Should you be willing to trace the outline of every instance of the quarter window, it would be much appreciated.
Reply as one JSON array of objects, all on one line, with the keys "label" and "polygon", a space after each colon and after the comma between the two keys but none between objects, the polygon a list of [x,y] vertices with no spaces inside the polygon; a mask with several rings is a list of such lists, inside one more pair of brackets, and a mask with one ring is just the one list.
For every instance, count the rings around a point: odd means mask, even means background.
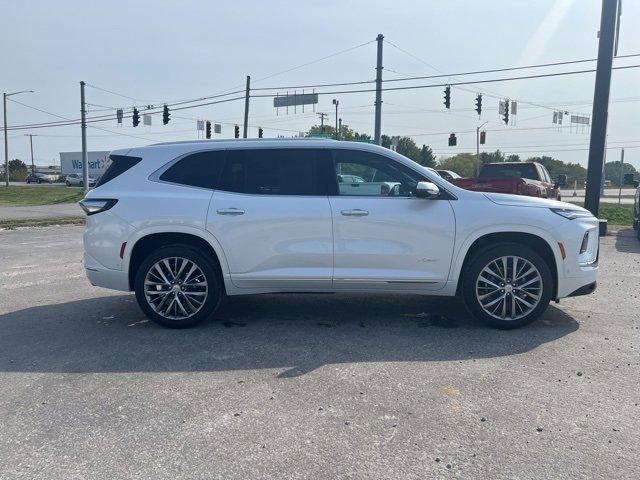
[{"label": "quarter window", "polygon": [[195,153],[185,157],[175,163],[160,176],[160,180],[185,185],[197,187],[213,189],[219,180],[220,174],[223,168],[226,154],[226,150],[216,150]]}]

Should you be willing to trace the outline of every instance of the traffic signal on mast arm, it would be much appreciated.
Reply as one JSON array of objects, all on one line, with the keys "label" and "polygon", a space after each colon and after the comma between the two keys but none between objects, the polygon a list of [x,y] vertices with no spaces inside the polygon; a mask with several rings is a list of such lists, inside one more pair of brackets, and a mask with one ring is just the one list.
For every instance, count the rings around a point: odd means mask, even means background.
[{"label": "traffic signal on mast arm", "polygon": [[263,131],[262,127],[259,127],[258,130],[258,138],[263,138]]},{"label": "traffic signal on mast arm", "polygon": [[138,111],[138,109],[134,107],[133,111],[132,120],[133,127],[137,127],[139,125],[140,119]]},{"label": "traffic signal on mast arm", "polygon": [[240,136],[239,126],[235,124],[234,130],[234,136],[237,140]]},{"label": "traffic signal on mast arm", "polygon": [[475,109],[479,116],[481,115],[482,107],[482,94],[478,94],[476,98],[476,107]]},{"label": "traffic signal on mast arm", "polygon": [[481,144],[485,144],[486,142],[486,131],[481,131],[480,134],[479,143]]},{"label": "traffic signal on mast arm", "polygon": [[455,133],[451,133],[448,140],[448,146],[456,146],[457,144],[457,139]]},{"label": "traffic signal on mast arm", "polygon": [[211,139],[211,123],[210,121],[206,121],[205,126],[205,133],[206,139]]},{"label": "traffic signal on mast arm", "polygon": [[510,102],[507,98],[504,102],[504,109],[503,120],[506,126],[509,122],[509,114]]},{"label": "traffic signal on mast arm", "polygon": [[445,108],[450,109],[451,101],[451,87],[447,85],[444,91],[444,102]]},{"label": "traffic signal on mast arm", "polygon": [[165,125],[169,123],[170,119],[170,114],[168,106],[165,103],[163,110],[163,124]]}]

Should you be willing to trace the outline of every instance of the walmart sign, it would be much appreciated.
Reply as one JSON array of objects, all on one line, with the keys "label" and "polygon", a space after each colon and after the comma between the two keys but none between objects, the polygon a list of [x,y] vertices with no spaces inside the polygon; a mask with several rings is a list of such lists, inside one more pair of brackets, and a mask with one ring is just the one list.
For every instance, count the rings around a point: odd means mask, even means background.
[{"label": "walmart sign", "polygon": [[[108,151],[91,151],[87,152],[88,158],[88,163],[89,175],[99,176],[103,174],[110,163]],[[65,175],[73,173],[82,174],[82,152],[60,152],[61,169],[61,173]]]}]

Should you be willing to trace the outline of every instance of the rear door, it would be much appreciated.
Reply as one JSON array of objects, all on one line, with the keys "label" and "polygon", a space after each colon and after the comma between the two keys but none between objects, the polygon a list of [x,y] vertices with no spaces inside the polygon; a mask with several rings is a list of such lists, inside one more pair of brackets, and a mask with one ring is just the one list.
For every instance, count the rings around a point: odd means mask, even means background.
[{"label": "rear door", "polygon": [[219,184],[212,197],[206,226],[220,241],[228,261],[232,283],[241,288],[289,289],[294,290],[327,289],[331,287],[333,246],[331,212],[327,196],[329,153],[325,150],[310,148],[229,149]]},{"label": "rear door", "polygon": [[[455,220],[453,211],[446,194],[439,199],[426,199],[413,197],[412,193],[418,181],[429,180],[417,172],[388,157],[365,151],[345,149],[333,149],[335,194],[329,197],[332,210],[334,234],[334,289],[432,290],[441,289],[447,280],[453,251],[455,234]],[[364,179],[360,187],[337,189],[339,175],[356,175]]]}]

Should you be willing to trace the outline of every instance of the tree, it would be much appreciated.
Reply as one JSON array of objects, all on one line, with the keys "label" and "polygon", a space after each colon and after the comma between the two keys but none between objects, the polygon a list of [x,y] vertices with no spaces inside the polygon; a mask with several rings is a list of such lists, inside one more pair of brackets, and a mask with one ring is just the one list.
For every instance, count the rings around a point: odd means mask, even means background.
[{"label": "tree", "polygon": [[[369,135],[356,132],[348,127],[349,126],[343,123],[340,133],[340,139],[348,141],[368,141],[372,138]],[[335,135],[335,127],[328,125],[324,125],[323,129],[324,133],[319,125],[314,125],[308,131],[307,135],[312,137],[322,135],[327,136],[333,138]]]},{"label": "tree", "polygon": [[511,154],[507,156],[506,161],[509,162],[520,162],[521,160],[519,155],[515,154]]},{"label": "tree", "polygon": [[479,156],[480,164],[482,165],[486,163],[490,163],[505,162],[505,158],[504,155],[499,149],[492,153],[486,152],[481,152]]},{"label": "tree", "polygon": [[[13,181],[24,181],[28,173],[28,168],[25,163],[18,159],[14,159],[9,161],[9,179]],[[2,180],[5,178],[3,173],[1,176]]]},{"label": "tree", "polygon": [[422,166],[434,168],[436,165],[436,160],[435,156],[432,151],[432,150],[429,146],[423,145],[420,151],[418,163],[422,165]]},{"label": "tree", "polygon": [[438,164],[438,169],[446,170],[450,170],[464,177],[475,177],[476,163],[475,155],[471,153],[460,153],[460,154],[440,160]]},{"label": "tree", "polygon": [[[612,186],[619,186],[620,182],[620,161],[614,161],[605,163],[604,168],[604,174],[605,180],[609,180]],[[631,164],[627,163],[623,163],[623,175],[629,173],[633,173],[634,175],[638,172]]]}]

